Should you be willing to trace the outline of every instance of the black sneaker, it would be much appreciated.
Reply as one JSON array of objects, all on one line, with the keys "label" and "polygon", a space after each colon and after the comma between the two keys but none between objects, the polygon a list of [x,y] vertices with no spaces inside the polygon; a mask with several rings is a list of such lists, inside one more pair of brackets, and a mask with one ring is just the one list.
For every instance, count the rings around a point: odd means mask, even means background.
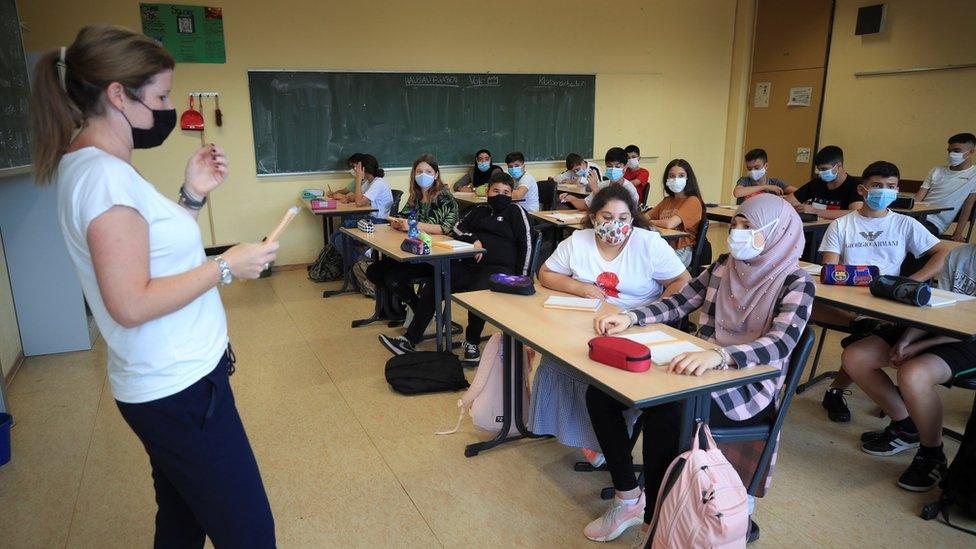
[{"label": "black sneaker", "polygon": [[860,435],[860,441],[863,443],[876,439],[884,434],[886,430],[877,430],[875,431],[871,431],[865,432]]},{"label": "black sneaker", "polygon": [[383,334],[379,334],[379,340],[389,351],[395,355],[402,355],[408,353],[416,352],[415,346],[405,337],[396,337],[392,338]]},{"label": "black sneaker", "polygon": [[925,457],[916,455],[909,467],[901,476],[897,482],[898,486],[904,489],[915,492],[926,492],[937,486],[947,471],[947,462],[945,457],[937,458]]},{"label": "black sneaker", "polygon": [[478,345],[464,341],[461,345],[463,352],[462,362],[469,366],[476,365],[480,362],[481,354]]},{"label": "black sneaker", "polygon": [[843,395],[850,395],[852,391],[834,388],[828,388],[823,398],[822,405],[827,411],[830,421],[837,422],[849,422],[851,419],[851,412]]},{"label": "black sneaker", "polygon": [[760,538],[760,529],[758,524],[754,520],[750,519],[750,526],[749,531],[747,537],[747,544],[752,543],[756,541]]},{"label": "black sneaker", "polygon": [[918,433],[911,433],[895,427],[890,424],[879,437],[863,442],[861,448],[866,453],[877,456],[890,456],[895,455],[903,451],[919,447],[919,437]]}]

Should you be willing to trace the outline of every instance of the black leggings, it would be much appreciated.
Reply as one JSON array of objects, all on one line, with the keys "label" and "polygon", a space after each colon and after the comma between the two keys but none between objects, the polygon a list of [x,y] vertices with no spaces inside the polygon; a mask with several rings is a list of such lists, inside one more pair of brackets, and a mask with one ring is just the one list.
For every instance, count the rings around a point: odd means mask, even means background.
[{"label": "black leggings", "polygon": [[389,289],[404,302],[412,307],[416,309],[418,298],[411,283],[414,278],[433,277],[433,267],[426,263],[408,263],[398,262],[386,257],[369,265],[365,271],[367,279],[376,285]]},{"label": "black leggings", "polygon": [[[623,413],[629,407],[597,388],[590,386],[586,394],[587,407],[594,431],[603,452],[615,489],[622,492],[638,488],[638,483],[635,474],[630,438]],[[645,409],[640,419],[643,430],[643,458],[647,499],[644,522],[650,522],[653,516],[656,498],[667,469],[671,463],[684,450],[679,447],[683,402],[678,401]],[[709,423],[710,427],[743,427],[761,424],[767,421],[775,409],[772,404],[752,418],[742,421],[730,420],[712,399]]]},{"label": "black leggings", "polygon": [[[511,274],[510,270],[503,267],[484,265],[471,261],[462,261],[452,263],[451,276],[452,293],[466,291],[488,289],[491,274],[502,272],[506,274]],[[417,304],[414,308],[414,317],[406,332],[405,337],[416,345],[423,339],[424,331],[434,316],[436,303],[434,297],[434,285],[432,281],[428,281],[422,286]],[[467,342],[475,345],[479,343],[485,324],[485,320],[473,313],[469,312],[465,336]]]}]

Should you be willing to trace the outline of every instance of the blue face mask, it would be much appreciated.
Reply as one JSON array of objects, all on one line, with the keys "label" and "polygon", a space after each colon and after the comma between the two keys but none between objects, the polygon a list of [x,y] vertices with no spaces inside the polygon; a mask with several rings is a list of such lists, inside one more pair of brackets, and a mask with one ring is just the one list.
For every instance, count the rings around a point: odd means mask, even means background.
[{"label": "blue face mask", "polygon": [[509,174],[515,179],[521,178],[524,173],[524,168],[520,166],[509,167]]},{"label": "blue face mask", "polygon": [[421,188],[425,190],[430,188],[433,184],[436,178],[434,175],[426,173],[422,173],[415,175],[415,181]]},{"label": "blue face mask", "polygon": [[835,167],[828,170],[823,170],[818,172],[819,178],[824,182],[828,183],[832,182],[836,179],[838,175]]},{"label": "blue face mask", "polygon": [[888,207],[897,197],[897,189],[874,188],[868,189],[868,192],[864,202],[873,210],[882,210]]},{"label": "blue face mask", "polygon": [[606,172],[608,179],[613,182],[619,181],[623,176],[624,171],[622,167],[607,167]]},{"label": "blue face mask", "polygon": [[490,166],[490,162],[477,162],[476,165],[479,171],[484,172],[488,170]]}]

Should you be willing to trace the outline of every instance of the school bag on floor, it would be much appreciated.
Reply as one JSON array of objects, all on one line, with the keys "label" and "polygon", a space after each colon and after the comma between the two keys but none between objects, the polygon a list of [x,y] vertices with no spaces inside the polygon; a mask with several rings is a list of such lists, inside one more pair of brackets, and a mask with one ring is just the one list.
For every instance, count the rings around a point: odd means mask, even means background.
[{"label": "school bag on floor", "polygon": [[[466,411],[470,414],[475,428],[497,434],[501,429],[504,421],[503,376],[506,365],[503,352],[504,348],[502,334],[496,333],[489,338],[484,347],[476,375],[470,387],[458,400],[459,416],[455,427],[452,431],[437,432],[438,436],[457,433]],[[529,406],[529,391],[527,386],[531,361],[527,349],[523,361],[524,373],[523,377],[524,383],[520,390],[513,386],[513,399],[521,396],[523,403],[523,414],[527,413]],[[506,436],[517,430],[513,421]]]},{"label": "school bag on floor", "polygon": [[467,389],[469,385],[464,376],[462,366],[457,356],[449,352],[419,351],[392,357],[386,364],[385,371],[386,380],[394,391],[406,395],[453,391]]},{"label": "school bag on floor", "polygon": [[[706,424],[698,423],[693,440],[692,449],[679,455],[668,468],[657,497],[647,547],[652,549],[745,548],[750,526],[747,492],[739,475],[718,448]],[[704,431],[707,449],[700,449],[699,436]]]},{"label": "school bag on floor", "polygon": [[366,269],[372,262],[368,259],[364,257],[358,260],[353,264],[352,273],[356,284],[362,294],[370,298],[375,298],[375,286],[366,276]]},{"label": "school bag on floor", "polygon": [[322,250],[315,261],[309,268],[308,276],[312,281],[317,282],[335,281],[341,279],[343,274],[342,265],[342,254],[329,242]]},{"label": "school bag on floor", "polygon": [[921,517],[926,520],[932,520],[941,515],[945,523],[951,527],[971,534],[976,535],[976,531],[961,527],[950,522],[949,510],[952,506],[956,506],[966,515],[976,518],[976,413],[972,413],[968,420],[960,446],[948,469],[946,476],[941,480],[940,485],[941,492],[939,500],[925,506],[922,511]]}]

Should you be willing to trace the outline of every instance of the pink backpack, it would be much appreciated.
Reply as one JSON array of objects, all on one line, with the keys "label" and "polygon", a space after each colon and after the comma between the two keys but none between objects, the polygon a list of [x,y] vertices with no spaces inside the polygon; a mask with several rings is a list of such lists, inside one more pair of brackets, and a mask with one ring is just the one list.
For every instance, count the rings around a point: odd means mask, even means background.
[{"label": "pink backpack", "polygon": [[[474,426],[479,429],[495,433],[500,431],[504,420],[503,397],[503,369],[506,365],[504,361],[502,335],[497,333],[490,337],[483,350],[476,375],[469,388],[458,400],[459,416],[454,430],[435,433],[439,435],[453,434],[458,431],[466,411],[470,413]],[[523,402],[523,413],[527,412],[529,405],[529,394],[527,383],[530,366],[530,358],[527,349],[523,361],[525,372],[524,378],[526,384],[520,390],[513,387],[513,399],[518,397],[520,391]],[[514,423],[510,425],[509,433],[518,433]]]},{"label": "pink backpack", "polygon": [[[648,546],[653,549],[728,548],[745,548],[749,529],[749,519],[747,493],[739,475],[717,447],[707,425],[699,424],[696,430],[692,450],[684,452],[673,461],[664,477],[657,499]],[[705,450],[699,449],[699,434],[703,430],[708,444]]]}]

